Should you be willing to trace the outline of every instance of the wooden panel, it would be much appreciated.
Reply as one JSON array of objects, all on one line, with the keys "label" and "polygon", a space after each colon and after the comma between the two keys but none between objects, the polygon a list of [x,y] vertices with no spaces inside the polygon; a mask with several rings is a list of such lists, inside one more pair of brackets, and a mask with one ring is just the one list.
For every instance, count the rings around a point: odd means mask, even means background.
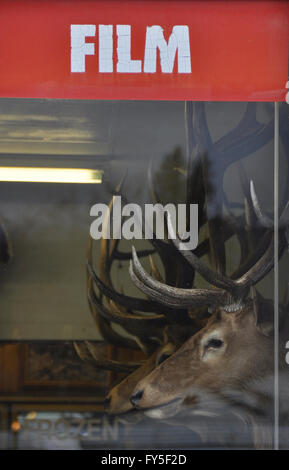
[{"label": "wooden panel", "polygon": [[21,354],[23,351],[23,346],[15,344],[8,344],[4,345],[0,345],[0,393],[16,393],[20,390],[21,384]]}]

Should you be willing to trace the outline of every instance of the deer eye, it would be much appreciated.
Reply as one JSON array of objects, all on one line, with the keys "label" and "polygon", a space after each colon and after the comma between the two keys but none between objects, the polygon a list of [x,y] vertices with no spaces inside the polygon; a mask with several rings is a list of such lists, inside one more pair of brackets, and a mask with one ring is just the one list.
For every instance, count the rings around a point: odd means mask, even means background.
[{"label": "deer eye", "polygon": [[223,342],[221,339],[215,338],[210,338],[205,345],[205,349],[209,349],[210,348],[214,349],[218,349],[222,347],[224,343]]}]

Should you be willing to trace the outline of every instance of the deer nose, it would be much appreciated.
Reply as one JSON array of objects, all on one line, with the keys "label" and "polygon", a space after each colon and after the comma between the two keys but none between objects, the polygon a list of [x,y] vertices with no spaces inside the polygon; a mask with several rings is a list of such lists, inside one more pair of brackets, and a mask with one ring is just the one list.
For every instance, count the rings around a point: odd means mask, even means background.
[{"label": "deer nose", "polygon": [[137,391],[133,394],[131,395],[130,400],[132,404],[132,405],[136,407],[140,401],[143,395],[143,390],[139,390]]}]

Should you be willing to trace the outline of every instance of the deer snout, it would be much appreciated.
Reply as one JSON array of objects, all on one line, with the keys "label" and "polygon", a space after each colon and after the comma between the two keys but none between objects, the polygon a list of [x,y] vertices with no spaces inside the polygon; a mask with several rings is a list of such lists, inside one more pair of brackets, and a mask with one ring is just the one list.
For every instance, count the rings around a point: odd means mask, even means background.
[{"label": "deer snout", "polygon": [[130,397],[130,400],[133,406],[136,407],[137,407],[142,398],[143,394],[143,390],[137,390],[137,391],[133,393]]}]

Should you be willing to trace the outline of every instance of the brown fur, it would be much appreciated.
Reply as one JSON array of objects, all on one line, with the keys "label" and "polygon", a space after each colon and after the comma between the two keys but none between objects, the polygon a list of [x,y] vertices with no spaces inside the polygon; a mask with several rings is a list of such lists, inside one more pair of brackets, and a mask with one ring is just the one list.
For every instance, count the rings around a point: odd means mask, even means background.
[{"label": "brown fur", "polygon": [[[272,448],[273,438],[274,408],[274,340],[272,327],[274,315],[272,302],[266,301],[258,307],[258,319],[254,310],[252,301],[248,300],[245,307],[231,314],[220,308],[214,313],[203,328],[191,337],[172,355],[156,367],[154,365],[156,355],[150,358],[147,364],[131,375],[118,386],[122,391],[122,399],[126,406],[126,411],[133,408],[128,399],[129,392],[133,394],[141,390],[143,394],[136,407],[150,417],[165,419],[174,424],[179,423],[203,435],[207,442],[215,442],[220,439],[227,446],[236,444],[236,436],[247,445],[249,437],[257,448]],[[285,341],[289,338],[288,318],[281,324],[280,343],[280,370],[282,374],[282,393],[287,393],[288,385],[285,360]],[[206,341],[213,334],[222,339],[223,345],[221,349],[206,350]],[[119,395],[115,397],[115,410],[120,410]]]}]

